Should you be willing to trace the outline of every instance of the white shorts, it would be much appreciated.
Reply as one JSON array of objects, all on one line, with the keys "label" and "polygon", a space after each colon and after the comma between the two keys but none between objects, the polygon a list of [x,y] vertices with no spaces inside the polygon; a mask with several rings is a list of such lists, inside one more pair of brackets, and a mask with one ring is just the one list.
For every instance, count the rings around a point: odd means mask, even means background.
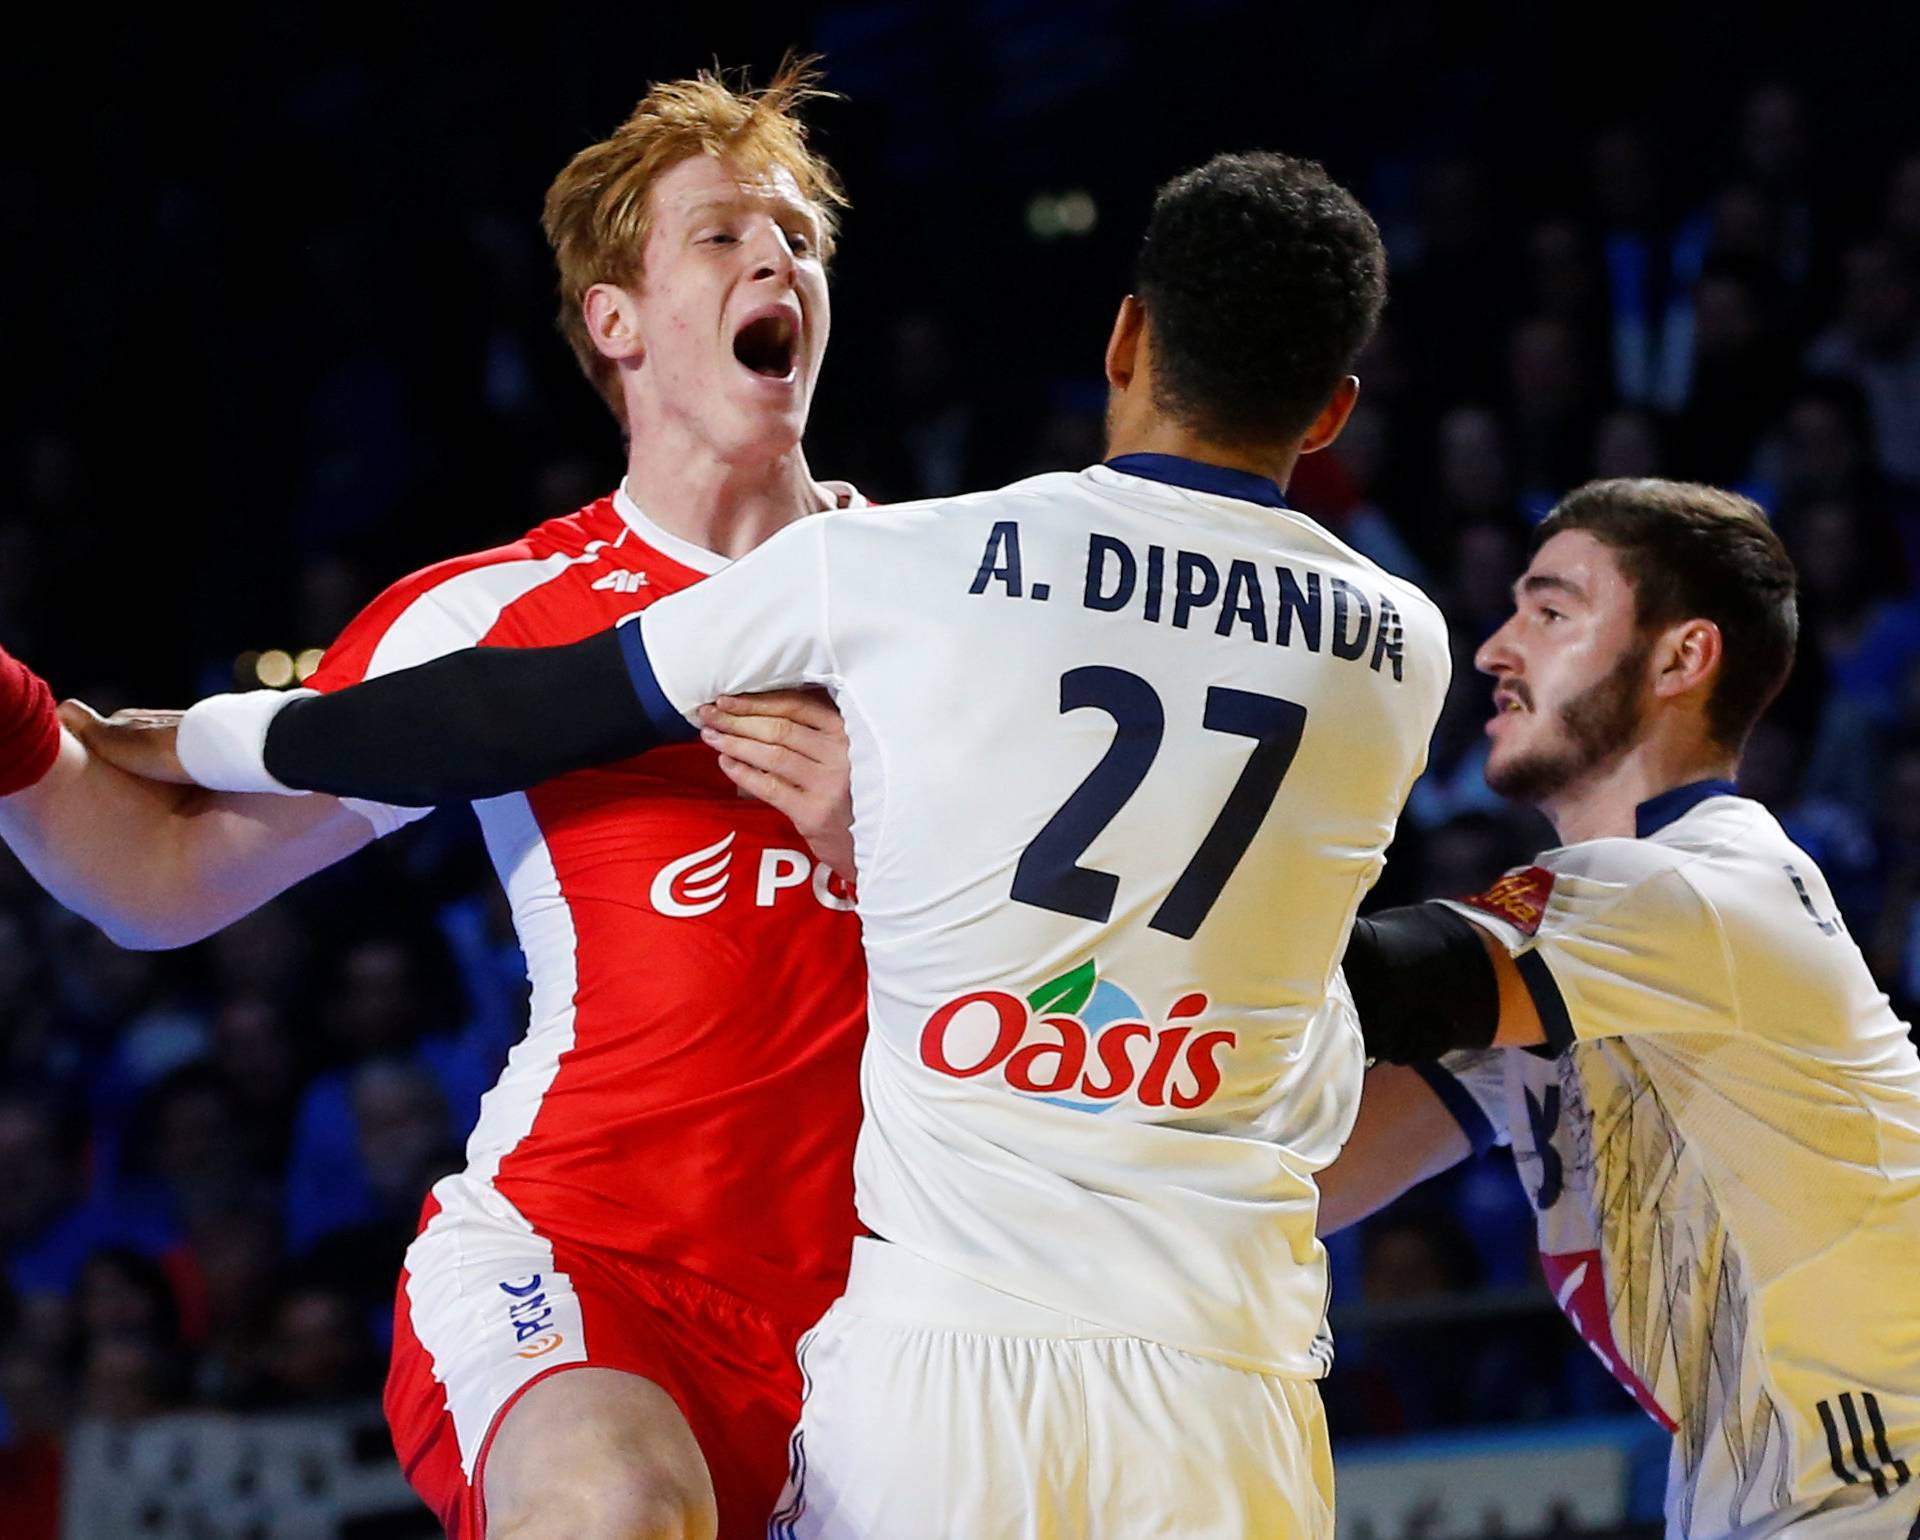
[{"label": "white shorts", "polygon": [[1323,1412],[1315,1382],[1253,1373],[1093,1325],[987,1288],[876,1240],[856,1240],[848,1289],[798,1349],[805,1395],[787,1486],[769,1528],[770,1540],[1329,1540],[1333,1534],[1333,1472]]}]

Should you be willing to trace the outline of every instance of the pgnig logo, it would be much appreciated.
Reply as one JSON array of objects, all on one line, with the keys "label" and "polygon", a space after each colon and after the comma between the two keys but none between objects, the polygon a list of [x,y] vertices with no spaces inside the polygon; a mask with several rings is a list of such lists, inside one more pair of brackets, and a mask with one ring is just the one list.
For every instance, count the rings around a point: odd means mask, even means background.
[{"label": "pgnig logo", "polygon": [[942,1004],[927,1020],[920,1035],[920,1059],[931,1070],[963,1080],[990,1076],[1017,1092],[1087,1112],[1102,1113],[1130,1097],[1141,1107],[1192,1110],[1207,1104],[1221,1086],[1220,1055],[1236,1046],[1236,1034],[1226,1030],[1199,1030],[1196,1022],[1210,1003],[1204,993],[1185,994],[1167,1009],[1164,1024],[1155,1026],[1134,996],[1099,975],[1091,960],[1021,998],[1001,990],[976,990]]}]

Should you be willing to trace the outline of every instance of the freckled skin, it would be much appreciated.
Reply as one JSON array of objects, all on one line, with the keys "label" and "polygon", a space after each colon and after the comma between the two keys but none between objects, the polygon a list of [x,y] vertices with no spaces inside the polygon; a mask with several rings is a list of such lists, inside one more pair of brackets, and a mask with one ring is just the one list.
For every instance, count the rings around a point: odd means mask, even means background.
[{"label": "freckled skin", "polygon": [[[819,245],[818,215],[786,170],[758,177],[711,157],[698,155],[665,172],[653,189],[654,222],[644,252],[644,279],[635,292],[640,356],[629,383],[630,416],[672,429],[723,462],[764,460],[800,443],[831,322],[827,282]],[[749,317],[775,304],[792,310],[798,323],[798,342],[792,378],[780,382],[755,375],[734,357],[734,339]]]}]

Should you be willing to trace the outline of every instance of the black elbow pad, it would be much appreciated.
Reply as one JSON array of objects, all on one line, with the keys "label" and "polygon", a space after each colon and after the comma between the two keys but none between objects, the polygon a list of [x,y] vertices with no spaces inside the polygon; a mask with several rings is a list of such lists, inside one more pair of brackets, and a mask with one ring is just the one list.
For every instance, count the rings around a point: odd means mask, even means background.
[{"label": "black elbow pad", "polygon": [[1499,1023],[1499,982],[1477,927],[1443,904],[1425,903],[1388,910],[1356,921],[1343,965],[1369,1056],[1396,1064],[1430,1060],[1455,1049],[1490,1047]]}]

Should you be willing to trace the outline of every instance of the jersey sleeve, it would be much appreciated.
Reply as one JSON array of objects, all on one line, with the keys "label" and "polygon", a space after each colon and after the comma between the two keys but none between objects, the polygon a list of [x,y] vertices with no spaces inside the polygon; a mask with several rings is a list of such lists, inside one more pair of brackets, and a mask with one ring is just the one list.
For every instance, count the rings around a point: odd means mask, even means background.
[{"label": "jersey sleeve", "polygon": [[[305,685],[323,695],[478,644],[483,637],[479,617],[441,603],[436,592],[442,584],[478,568],[526,557],[523,548],[512,546],[431,566],[393,583],[347,623]],[[341,800],[368,821],[380,837],[427,816],[432,807],[408,807],[345,796]]]},{"label": "jersey sleeve", "polygon": [[1510,1145],[1510,1132],[1506,1116],[1506,1069],[1508,1049],[1458,1050],[1436,1060],[1411,1065],[1457,1121],[1478,1154],[1493,1146]]},{"label": "jersey sleeve", "polygon": [[698,584],[664,598],[621,628],[631,675],[649,715],[657,721],[668,713],[691,720],[699,707],[726,693],[744,693],[806,684],[835,685],[840,673],[829,631],[831,584],[828,546],[835,518],[826,514],[797,521],[736,562]]},{"label": "jersey sleeve", "polygon": [[1679,867],[1663,867],[1610,879],[1592,870],[1573,872],[1536,866],[1510,873],[1485,894],[1448,904],[1500,940],[1514,959],[1540,1017],[1548,1045],[1559,1052],[1575,1041],[1656,1033],[1726,1034],[1738,1029],[1739,1012],[1729,951],[1720,916]]}]

